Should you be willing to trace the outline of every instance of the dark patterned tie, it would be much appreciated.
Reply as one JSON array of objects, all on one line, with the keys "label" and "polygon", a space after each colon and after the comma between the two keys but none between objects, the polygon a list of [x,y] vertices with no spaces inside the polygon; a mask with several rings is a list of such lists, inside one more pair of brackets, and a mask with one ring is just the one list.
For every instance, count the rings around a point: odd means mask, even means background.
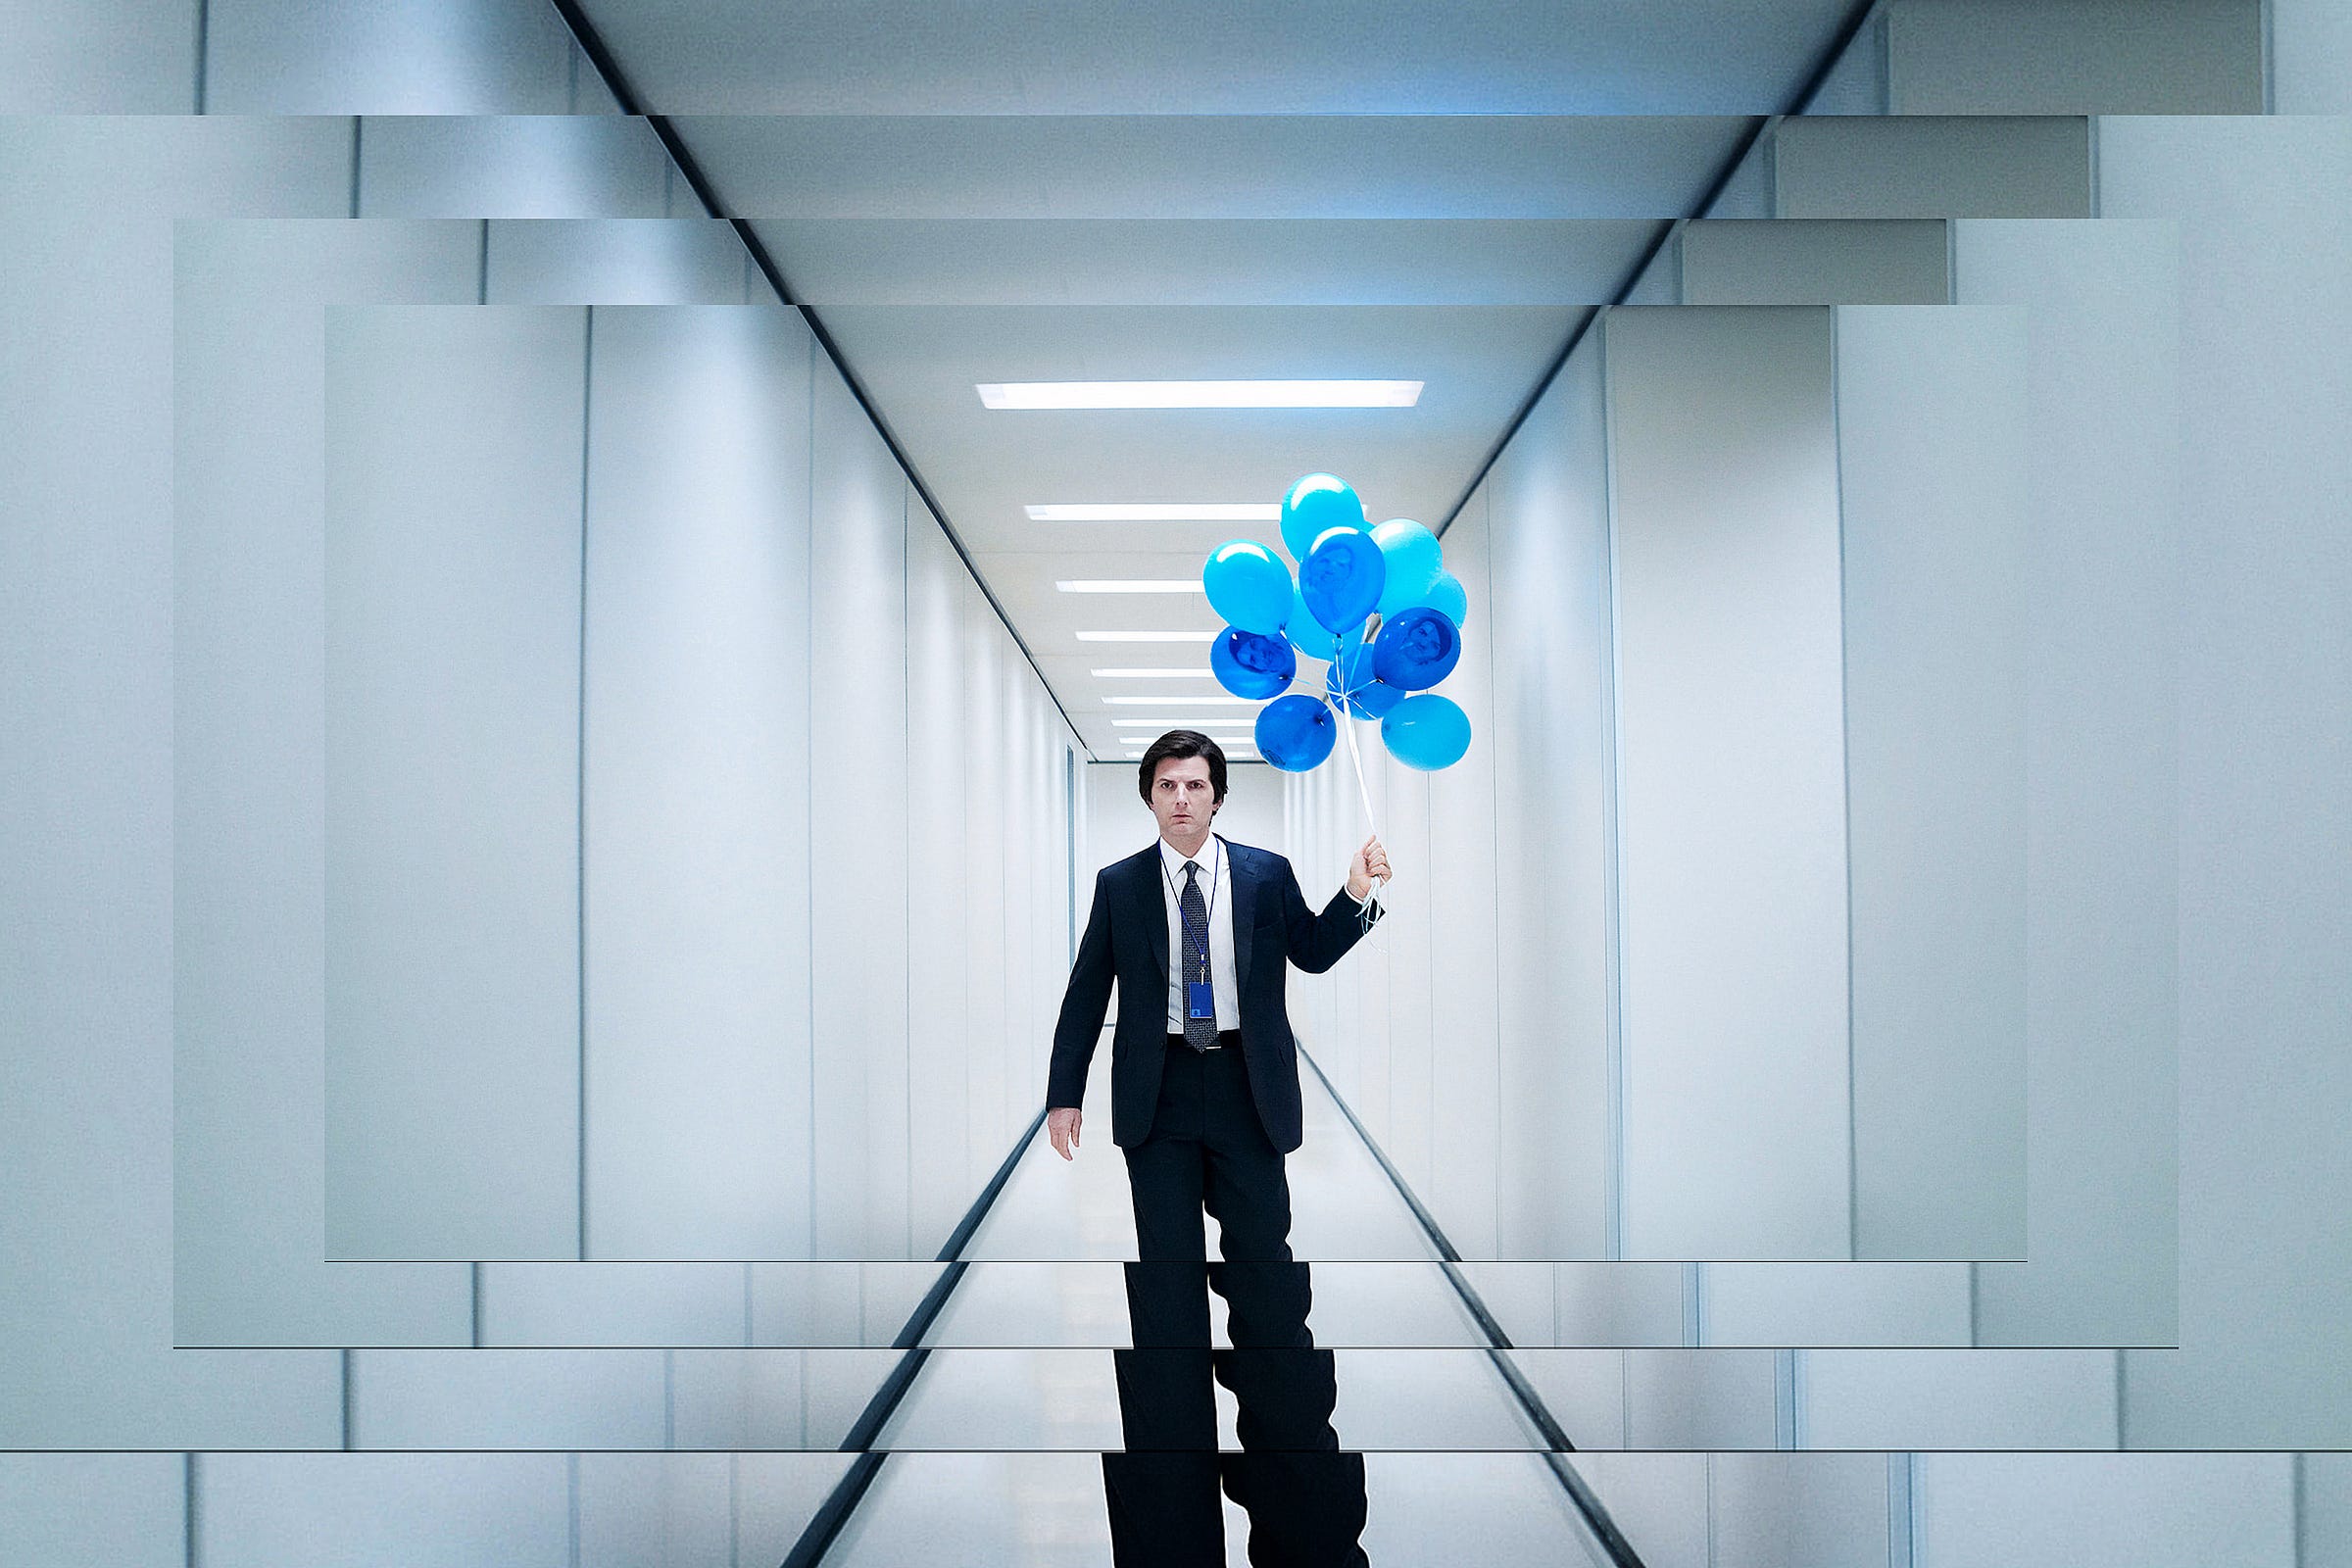
[{"label": "dark patterned tie", "polygon": [[[1184,980],[1205,984],[1210,981],[1208,921],[1205,904],[1197,880],[1198,864],[1188,859],[1185,867],[1187,879],[1179,901],[1186,933]],[[1202,1052],[1216,1045],[1218,1029],[1215,1017],[1195,1017],[1190,1004],[1192,995],[1189,983],[1185,993],[1184,1031],[1187,1044]]]}]

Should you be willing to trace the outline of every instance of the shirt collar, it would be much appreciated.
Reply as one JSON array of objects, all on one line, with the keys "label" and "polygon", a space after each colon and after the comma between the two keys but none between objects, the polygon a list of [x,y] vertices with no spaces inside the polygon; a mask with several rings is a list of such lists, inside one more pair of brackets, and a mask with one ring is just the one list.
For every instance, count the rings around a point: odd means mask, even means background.
[{"label": "shirt collar", "polygon": [[[1203,873],[1213,877],[1220,877],[1224,875],[1225,852],[1222,838],[1213,832],[1196,859]],[[1187,858],[1163,838],[1156,840],[1164,870],[1180,891]]]}]

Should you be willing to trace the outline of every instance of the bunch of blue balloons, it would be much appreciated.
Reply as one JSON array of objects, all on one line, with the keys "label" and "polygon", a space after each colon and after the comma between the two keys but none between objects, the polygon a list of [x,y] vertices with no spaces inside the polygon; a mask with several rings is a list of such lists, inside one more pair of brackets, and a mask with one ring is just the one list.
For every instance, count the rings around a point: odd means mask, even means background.
[{"label": "bunch of blue balloons", "polygon": [[[1371,526],[1355,492],[1333,474],[1315,473],[1299,479],[1285,496],[1281,513],[1282,540],[1298,565],[1296,583],[1280,556],[1252,539],[1230,540],[1208,556],[1202,578],[1211,606],[1229,623],[1211,646],[1210,668],[1228,692],[1251,700],[1274,698],[1259,712],[1254,730],[1260,756],[1280,769],[1304,772],[1321,763],[1335,748],[1339,710],[1379,722],[1387,750],[1409,767],[1437,771],[1462,759],[1470,741],[1470,721],[1456,703],[1432,691],[1459,662],[1466,597],[1460,582],[1444,568],[1441,541],[1419,522],[1398,517]],[[1328,663],[1320,695],[1283,694],[1296,678],[1299,654]]]}]

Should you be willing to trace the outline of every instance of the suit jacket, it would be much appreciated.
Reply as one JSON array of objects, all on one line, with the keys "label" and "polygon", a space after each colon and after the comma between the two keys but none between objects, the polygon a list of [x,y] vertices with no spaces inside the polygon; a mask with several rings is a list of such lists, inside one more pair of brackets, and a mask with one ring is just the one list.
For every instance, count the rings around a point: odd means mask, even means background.
[{"label": "suit jacket", "polygon": [[[1152,1130],[1166,1050],[1170,938],[1162,893],[1157,841],[1146,850],[1102,869],[1056,1025],[1048,1080],[1048,1106],[1079,1106],[1114,981],[1120,1002],[1112,1045],[1112,1135],[1121,1148],[1141,1144]],[[1226,841],[1243,1047],[1252,1097],[1264,1129],[1277,1150],[1288,1153],[1302,1142],[1296,1042],[1287,1015],[1287,963],[1316,974],[1330,969],[1366,930],[1356,904],[1341,888],[1318,915],[1306,903],[1288,860],[1277,854]]]}]

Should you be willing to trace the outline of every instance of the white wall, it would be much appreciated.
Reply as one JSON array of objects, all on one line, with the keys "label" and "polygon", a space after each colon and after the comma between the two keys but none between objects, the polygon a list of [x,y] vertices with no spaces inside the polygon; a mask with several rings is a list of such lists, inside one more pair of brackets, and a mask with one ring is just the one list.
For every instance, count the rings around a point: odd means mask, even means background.
[{"label": "white wall", "polygon": [[1608,466],[1602,347],[1595,338],[1571,360],[1494,468],[1488,483],[1492,616],[1466,635],[1491,642],[1494,721],[1478,734],[1494,755],[1498,993],[1497,1253],[1511,1258],[1606,1256],[1616,1226],[1613,1147],[1621,1082],[1612,1014],[1613,877],[1609,805],[1614,798]]},{"label": "white wall", "polygon": [[328,1257],[551,1257],[578,1254],[580,993],[581,430],[586,312],[536,308],[352,309],[330,311],[326,337],[325,1034],[327,1099],[326,1245]]},{"label": "white wall", "polygon": [[1605,323],[1616,645],[1617,794],[1625,1137],[1624,1254],[1650,1257],[1848,1256],[1845,841],[1836,462],[1829,316],[1822,309],[1685,310],[1612,312]]},{"label": "white wall", "polygon": [[460,303],[475,298],[478,224],[186,220],[173,245],[172,369],[173,378],[172,771],[173,982],[171,1343],[190,1346],[464,1343],[468,1289],[464,1265],[362,1266],[324,1263],[324,301]]},{"label": "white wall", "polygon": [[809,596],[809,394],[812,340],[795,312],[722,307],[612,307],[595,311],[586,478],[585,841],[587,1244],[589,1257],[805,1256],[810,1246],[808,1042],[811,975],[777,956],[807,951],[810,940]]},{"label": "white wall", "polygon": [[[1466,604],[1462,660],[1443,688],[1466,712],[1473,730],[1471,747],[1455,766],[1430,774],[1427,782],[1429,914],[1430,1029],[1428,1047],[1430,1092],[1426,1141],[1431,1152],[1428,1183],[1418,1191],[1464,1257],[1493,1257],[1500,1252],[1498,1171],[1492,1150],[1500,1122],[1499,989],[1500,914],[1494,896],[1500,858],[1507,851],[1497,832],[1494,683],[1492,484],[1475,492],[1444,538],[1446,565],[1464,585]],[[1389,951],[1396,962],[1409,953],[1401,931]],[[1334,771],[1331,795],[1345,789]]]},{"label": "white wall", "polygon": [[2283,115],[2340,115],[2352,112],[2352,15],[2330,0],[2273,0],[2269,8],[2271,112]]},{"label": "white wall", "polygon": [[2021,308],[2027,324],[2028,554],[2025,564],[2025,1041],[2034,1127],[2027,1177],[2032,1196],[2025,1262],[1984,1263],[1978,1271],[1981,1344],[2174,1344],[2178,1280],[2175,778],[2180,416],[2177,252],[2166,224],[1982,221],[1956,226],[1956,303]]},{"label": "white wall", "polygon": [[1850,829],[1857,1256],[1902,1256],[1907,1237],[1938,1236],[1948,1257],[1990,1258],[2026,1256],[2028,1098],[2026,1049],[2027,545],[2030,496],[2027,320],[2015,309],[1978,305],[1928,309],[1841,306],[1837,315],[1837,411],[1845,585],[1846,757]]},{"label": "white wall", "polygon": [[[761,312],[676,313],[623,310],[613,344],[505,357],[555,381],[586,362],[611,417],[588,431],[588,562],[610,558],[586,604],[587,704],[543,693],[533,706],[591,735],[587,856],[587,1155],[470,1136],[561,1184],[566,1163],[586,1171],[588,1256],[904,1256],[935,1247],[1034,1108],[1043,987],[1058,988],[1068,945],[1058,718],[1015,650],[996,649],[999,729],[980,729],[984,789],[1002,824],[1000,871],[966,890],[999,907],[983,920],[1004,950],[1002,1009],[964,1048],[979,1054],[967,1130],[945,1148],[911,1142],[911,1098],[937,1122],[947,1064],[910,1078],[906,955],[913,898],[929,887],[906,866],[909,822],[932,858],[960,852],[929,813],[959,791],[932,782],[907,721],[908,485],[828,364],[810,365],[805,331]],[[459,1125],[458,1101],[503,1115],[443,1072],[416,1078],[411,1042],[358,1046],[367,1110],[349,1131],[352,1160],[375,1170],[383,1142],[455,1184],[425,1203],[415,1181],[393,1184],[394,1213],[421,1233],[371,1237],[358,1254],[463,1255],[438,1222],[528,1197],[513,1180],[468,1187],[467,1154],[428,1146],[415,1130]],[[399,451],[393,466],[476,490],[500,465],[440,437]],[[524,1071],[555,1125],[581,1092],[577,1065],[558,1050]],[[373,905],[349,915],[361,944],[402,950],[413,926]],[[475,1250],[497,1256],[563,1256],[555,1232],[579,1221],[549,1210],[533,1243]],[[429,863],[436,840],[425,828],[388,843],[400,867]],[[919,1168],[933,1210],[918,1250],[908,1203]],[[773,956],[805,948],[812,956],[798,980]],[[478,767],[479,744],[447,747],[455,767]],[[559,442],[576,492],[577,432]],[[565,922],[540,919],[524,928],[537,939]],[[824,765],[802,772],[814,734]],[[534,1012],[564,1032],[552,1001]]]},{"label": "white wall", "polygon": [[321,1262],[323,1128],[320,1037],[324,971],[318,949],[324,813],[318,718],[322,709],[323,302],[734,300],[743,294],[740,249],[716,224],[680,222],[237,221],[185,221],[177,232],[173,296],[176,480],[174,636],[175,918],[189,956],[176,984],[173,1339],[180,1345],[466,1344],[469,1336],[467,1268],[454,1265],[346,1265]]},{"label": "white wall", "polygon": [[[174,961],[200,951],[174,940],[174,793],[172,216],[340,215],[347,165],[332,129],[300,122],[13,121],[0,133],[0,384],[10,389],[10,417],[0,421],[0,729],[12,737],[0,814],[0,884],[11,916],[0,946],[0,1242],[12,1259],[40,1258],[0,1276],[0,1444],[100,1447],[332,1443],[337,1429],[336,1358],[331,1353],[175,1355],[172,1323]],[[279,523],[281,493],[262,491],[255,501],[263,539]]]},{"label": "white wall", "polygon": [[909,894],[904,829],[908,803],[905,746],[907,486],[883,443],[829,363],[819,363],[812,391],[811,570],[808,654],[811,713],[806,743],[810,778],[811,1171],[812,1244],[819,1256],[903,1255],[906,1246],[906,924]]},{"label": "white wall", "polygon": [[[50,1260],[11,1274],[0,1300],[11,1345],[0,1410],[16,1443],[333,1446],[343,1418],[336,1356],[291,1350],[172,1352],[168,1345],[467,1344],[471,1311],[466,1264],[376,1267],[320,1262],[323,1078],[324,567],[323,303],[540,298],[742,297],[743,268],[698,248],[709,227],[612,229],[573,246],[554,228],[500,224],[486,258],[478,222],[191,226],[173,253],[173,215],[343,214],[351,182],[348,121],[15,122],[0,144],[0,189],[8,195],[11,385],[41,368],[43,417],[12,420],[10,547],[19,557],[10,727],[46,758],[47,806],[7,815],[32,836],[10,855],[18,895],[70,916],[39,927],[56,954],[12,953],[8,1103],[32,1118],[9,1129],[21,1187],[8,1204],[12,1253]],[[510,1301],[504,1331],[544,1339],[564,1313]],[[788,1298],[762,1317],[772,1337],[822,1332]],[[143,902],[147,947],[99,956],[87,935],[136,933]],[[77,1119],[71,1085],[96,1070],[111,1088]],[[577,424],[564,466],[577,529]],[[495,1406],[502,1380],[485,1376],[466,1397]],[[70,918],[80,898],[102,901],[106,913]],[[571,351],[566,388],[577,399],[581,356]],[[990,1170],[1010,1135],[991,1130]]]},{"label": "white wall", "polygon": [[2352,550],[2343,523],[2352,468],[2340,428],[2352,399],[2352,285],[2340,264],[2352,232],[2339,192],[2352,177],[2352,124],[2341,119],[2102,121],[2103,206],[2119,217],[2178,220],[2180,485],[2178,597],[2172,601],[2178,785],[2147,833],[2177,835],[2178,1063],[2180,1121],[2179,1253],[2180,1352],[2128,1355],[2129,1441],[2153,1446],[2342,1446],[2352,1443],[2352,1365],[2338,1352],[2349,1328],[2341,1280],[2352,1275],[2352,1241],[2337,1219],[2352,1203],[2342,1106],[2352,1100],[2352,997],[2342,960],[2352,924],[2352,745],[2343,716],[2352,710]]},{"label": "white wall", "polygon": [[1987,1453],[1924,1456],[1922,1501],[1928,1560],[1940,1568],[2055,1568],[2089,1561],[2170,1568],[2226,1562],[2283,1568],[2298,1561],[2290,1501],[2291,1454],[2057,1455]]}]

